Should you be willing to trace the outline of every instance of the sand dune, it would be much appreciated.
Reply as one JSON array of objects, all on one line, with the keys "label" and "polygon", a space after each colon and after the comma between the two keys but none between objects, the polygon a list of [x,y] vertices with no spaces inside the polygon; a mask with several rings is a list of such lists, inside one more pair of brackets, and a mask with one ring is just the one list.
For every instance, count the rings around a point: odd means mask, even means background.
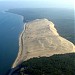
[{"label": "sand dune", "polygon": [[52,22],[47,20],[48,19],[38,19],[31,22],[28,22],[24,27],[24,29],[20,36],[19,41],[19,52],[17,58],[12,67],[14,67],[24,61],[34,57],[38,57],[47,56],[47,57],[52,55],[55,54],[61,54],[75,52],[75,48],[74,44],[62,37],[58,34],[56,28],[55,28],[53,23]]}]

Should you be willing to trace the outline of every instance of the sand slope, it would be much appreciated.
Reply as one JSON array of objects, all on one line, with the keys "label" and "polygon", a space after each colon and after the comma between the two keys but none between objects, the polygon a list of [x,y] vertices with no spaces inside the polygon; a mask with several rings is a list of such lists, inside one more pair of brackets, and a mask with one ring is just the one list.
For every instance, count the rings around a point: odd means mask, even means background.
[{"label": "sand slope", "polygon": [[14,64],[13,63],[13,67],[14,67],[23,61],[27,60],[34,57],[35,57],[50,56],[54,54],[61,54],[75,52],[75,48],[74,44],[67,40],[61,37],[57,32],[56,28],[55,28],[53,23],[52,22],[47,20],[48,19],[39,19],[35,20],[26,24],[23,31],[20,36],[19,41],[19,51],[18,56]]}]

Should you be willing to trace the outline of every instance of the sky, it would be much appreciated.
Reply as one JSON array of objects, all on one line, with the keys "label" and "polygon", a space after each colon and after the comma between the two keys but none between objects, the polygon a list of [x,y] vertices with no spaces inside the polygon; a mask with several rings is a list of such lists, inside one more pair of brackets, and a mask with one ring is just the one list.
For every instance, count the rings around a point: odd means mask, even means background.
[{"label": "sky", "polygon": [[0,8],[3,9],[8,8],[6,9],[15,8],[53,8],[51,7],[56,8],[74,8],[74,2],[75,0],[0,0]]}]

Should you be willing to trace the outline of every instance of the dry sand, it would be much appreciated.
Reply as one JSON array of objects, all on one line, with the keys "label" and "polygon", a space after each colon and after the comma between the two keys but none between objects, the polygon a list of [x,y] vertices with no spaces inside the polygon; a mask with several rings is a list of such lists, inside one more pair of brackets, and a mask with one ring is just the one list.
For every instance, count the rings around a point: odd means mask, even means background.
[{"label": "dry sand", "polygon": [[54,54],[62,54],[75,52],[75,45],[69,41],[62,37],[58,34],[56,28],[55,28],[53,23],[52,22],[47,20],[48,19],[37,19],[31,22],[28,22],[28,23],[24,25],[24,29],[20,36],[19,41],[19,52],[17,57],[12,67],[14,68],[16,66],[22,62],[34,57],[39,57],[46,56],[46,57],[50,56]]}]

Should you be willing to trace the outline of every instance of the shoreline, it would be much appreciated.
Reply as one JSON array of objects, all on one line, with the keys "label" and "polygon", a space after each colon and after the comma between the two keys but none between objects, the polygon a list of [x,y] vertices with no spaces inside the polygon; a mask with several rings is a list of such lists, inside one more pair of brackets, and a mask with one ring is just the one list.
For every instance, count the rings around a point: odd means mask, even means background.
[{"label": "shoreline", "polygon": [[19,38],[19,48],[17,56],[12,66],[13,69],[15,66],[17,66],[19,59],[20,56],[21,58],[23,48],[22,41],[22,37],[25,30],[25,26],[26,24],[25,22],[23,30],[20,35]]},{"label": "shoreline", "polygon": [[[14,13],[11,12],[7,10],[8,11],[1,11],[4,13],[9,13],[20,16],[22,19],[24,25],[23,28],[22,32],[20,33],[19,40],[19,49],[17,54],[17,58],[16,56],[15,60],[12,65],[11,68],[15,68],[17,66],[20,55],[21,56],[23,48],[22,50],[22,37],[25,30],[25,27],[26,23],[24,23],[23,19],[24,21],[24,17],[21,15]],[[21,50],[20,51],[20,49],[21,49]]]}]

